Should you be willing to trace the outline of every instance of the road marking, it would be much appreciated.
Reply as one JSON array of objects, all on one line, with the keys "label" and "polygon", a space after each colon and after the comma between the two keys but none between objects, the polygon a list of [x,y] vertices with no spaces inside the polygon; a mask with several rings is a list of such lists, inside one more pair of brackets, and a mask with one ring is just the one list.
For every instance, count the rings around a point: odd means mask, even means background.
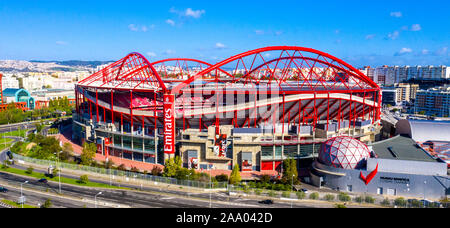
[{"label": "road marking", "polygon": [[175,198],[173,197],[164,197],[166,198],[161,198],[161,200],[170,200]]}]

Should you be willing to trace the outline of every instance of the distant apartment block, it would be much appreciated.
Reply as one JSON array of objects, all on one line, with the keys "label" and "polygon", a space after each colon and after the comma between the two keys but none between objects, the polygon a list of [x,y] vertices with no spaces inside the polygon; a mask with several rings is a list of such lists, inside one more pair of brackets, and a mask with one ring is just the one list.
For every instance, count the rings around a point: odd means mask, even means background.
[{"label": "distant apartment block", "polygon": [[431,89],[425,90],[419,90],[417,93],[413,111],[417,113],[423,112],[427,115],[435,115],[438,117],[446,117],[450,116],[450,86],[445,87],[439,87]]},{"label": "distant apartment block", "polygon": [[401,83],[411,79],[431,81],[440,81],[450,79],[450,67],[444,66],[386,66],[376,67],[378,68],[365,67],[362,71],[370,78],[377,83],[382,86],[391,86],[397,83]]}]

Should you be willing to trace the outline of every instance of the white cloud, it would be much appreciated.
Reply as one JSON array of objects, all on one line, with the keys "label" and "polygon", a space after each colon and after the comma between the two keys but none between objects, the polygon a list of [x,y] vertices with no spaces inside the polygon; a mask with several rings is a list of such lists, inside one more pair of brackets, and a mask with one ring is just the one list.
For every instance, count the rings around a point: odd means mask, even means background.
[{"label": "white cloud", "polygon": [[368,40],[375,38],[376,35],[374,34],[368,34],[370,35],[366,35],[365,39]]},{"label": "white cloud", "polygon": [[129,30],[134,31],[139,31],[138,27],[134,24],[129,24],[131,25],[128,25]]},{"label": "white cloud", "polygon": [[175,26],[175,21],[171,20],[172,19],[168,19],[167,18],[166,23],[172,26]]},{"label": "white cloud", "polygon": [[413,24],[411,27],[411,31],[420,31],[422,29],[420,24]]},{"label": "white cloud", "polygon": [[393,32],[388,34],[388,38],[394,40],[398,38],[400,34],[399,31],[395,31]]},{"label": "white cloud", "polygon": [[264,30],[255,30],[255,34],[259,35],[263,35],[265,33]]},{"label": "white cloud", "polygon": [[155,57],[158,55],[156,53],[152,52],[147,52],[147,55],[150,57]]},{"label": "white cloud", "polygon": [[283,31],[276,31],[275,34],[277,36],[281,35],[282,33],[283,35]]},{"label": "white cloud", "polygon": [[399,52],[395,53],[395,56],[406,55],[404,54],[412,53],[412,49],[410,48],[402,48]]},{"label": "white cloud", "polygon": [[425,55],[429,54],[429,50],[428,49],[424,49],[421,51],[422,55]]},{"label": "white cloud", "polygon": [[68,43],[64,41],[56,41],[56,44],[59,45],[67,45]]},{"label": "white cloud", "polygon": [[191,8],[187,8],[185,12],[185,16],[190,17],[196,18],[200,18],[204,13],[205,15],[205,10],[192,10]]},{"label": "white cloud", "polygon": [[446,55],[448,51],[448,47],[444,47],[442,48],[441,48],[436,51],[435,50],[435,55],[442,56]]},{"label": "white cloud", "polygon": [[156,26],[155,25],[145,26],[147,25],[140,26],[133,24],[129,24],[131,25],[128,25],[129,30],[135,32],[146,32],[150,29],[152,29]]},{"label": "white cloud", "polygon": [[177,10],[173,7],[168,11],[171,13],[177,14],[178,16],[183,17],[191,17],[197,19],[201,17],[202,15],[206,13],[206,11],[204,10],[194,10],[191,8],[187,8],[187,9],[183,11]]},{"label": "white cloud", "polygon": [[218,49],[223,49],[227,47],[222,43],[219,42],[215,44],[215,47]]},{"label": "white cloud", "polygon": [[164,54],[167,55],[171,55],[176,53],[176,51],[168,49],[169,50],[164,51]]},{"label": "white cloud", "polygon": [[398,18],[402,17],[402,12],[391,12],[390,15],[391,17],[395,17]]},{"label": "white cloud", "polygon": [[266,53],[265,55],[264,53],[264,57],[268,58],[269,56],[270,58],[270,53]]}]

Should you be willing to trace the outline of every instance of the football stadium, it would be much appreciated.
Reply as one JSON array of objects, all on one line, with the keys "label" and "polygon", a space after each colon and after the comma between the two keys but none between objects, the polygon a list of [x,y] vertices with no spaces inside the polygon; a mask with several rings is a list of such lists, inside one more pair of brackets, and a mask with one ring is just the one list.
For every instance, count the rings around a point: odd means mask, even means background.
[{"label": "football stadium", "polygon": [[339,136],[351,137],[367,144],[375,141],[375,136],[380,129],[381,88],[365,75],[347,63],[329,54],[311,48],[287,46],[262,47],[236,55],[214,64],[190,58],[167,59],[151,62],[139,53],[132,53],[100,70],[76,84],[76,111],[74,115],[73,140],[79,143],[89,142],[97,144],[98,153],[106,157],[117,157],[137,162],[163,165],[166,159],[176,156],[181,156],[184,168],[230,170],[237,164],[243,172],[262,171],[280,171],[283,159],[295,158],[301,168],[303,162],[319,156],[319,149],[324,142]]}]

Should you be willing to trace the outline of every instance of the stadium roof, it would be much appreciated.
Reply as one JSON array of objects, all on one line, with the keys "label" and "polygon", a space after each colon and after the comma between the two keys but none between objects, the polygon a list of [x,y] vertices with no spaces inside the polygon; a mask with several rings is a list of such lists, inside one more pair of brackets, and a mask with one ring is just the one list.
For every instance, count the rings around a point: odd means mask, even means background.
[{"label": "stadium roof", "polygon": [[450,121],[440,121],[426,120],[422,120],[402,119],[397,122],[396,126],[397,134],[403,134],[407,135],[417,142],[435,141],[439,141],[450,142]]},{"label": "stadium roof", "polygon": [[415,161],[437,162],[437,160],[435,159],[424,150],[412,139],[405,136],[399,135],[392,138],[382,141],[370,144],[373,150],[378,156],[378,158],[385,159],[410,160]]}]

